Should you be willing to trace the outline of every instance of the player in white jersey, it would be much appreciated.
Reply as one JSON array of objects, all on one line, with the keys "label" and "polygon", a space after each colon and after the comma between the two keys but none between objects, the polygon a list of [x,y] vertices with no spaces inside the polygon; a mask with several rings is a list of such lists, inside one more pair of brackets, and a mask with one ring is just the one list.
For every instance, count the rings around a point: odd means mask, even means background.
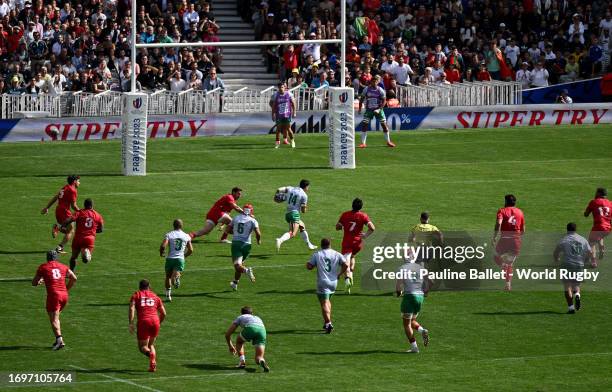
[{"label": "player in white jersey", "polygon": [[329,334],[334,329],[331,319],[331,302],[330,300],[336,289],[339,276],[345,273],[349,265],[343,255],[331,248],[331,240],[324,237],[321,241],[321,249],[313,254],[306,265],[307,270],[317,269],[317,295],[321,306],[321,310],[324,322],[323,329]]},{"label": "player in white jersey", "polygon": [[166,274],[165,281],[166,295],[166,299],[171,302],[172,301],[171,292],[173,283],[175,289],[179,289],[181,273],[185,270],[185,258],[192,254],[193,250],[190,236],[182,230],[183,224],[182,219],[175,219],[173,223],[174,230],[166,233],[163,241],[160,246],[160,257],[164,257],[166,252],[166,248],[168,248],[168,254],[166,258],[165,268]]},{"label": "player in white jersey", "polygon": [[[266,343],[266,330],[263,321],[257,316],[254,317],[252,307],[246,306],[241,309],[241,315],[234,320],[226,332],[225,337],[229,350],[232,355],[239,354],[239,361],[238,368],[246,368],[246,361],[244,347],[245,342],[251,341],[255,349],[255,362],[263,368],[264,372],[269,372],[270,368],[264,358]],[[243,328],[236,340],[236,344],[234,345],[231,340],[231,336],[238,327]]]},{"label": "player in white jersey", "polygon": [[416,320],[424,300],[424,287],[428,287],[429,280],[421,274],[425,271],[421,263],[414,262],[414,260],[409,260],[401,266],[399,272],[400,274],[396,282],[396,294],[398,297],[402,296],[401,310],[404,330],[411,347],[406,351],[412,353],[418,353],[419,349],[417,345],[414,330],[418,331],[422,336],[424,346],[428,346],[429,338],[428,330],[422,327]]},{"label": "player in white jersey", "polygon": [[243,212],[235,217],[233,219],[226,229],[227,233],[233,233],[231,251],[235,272],[234,279],[230,284],[233,290],[237,290],[241,274],[247,274],[251,282],[255,282],[255,276],[253,271],[253,267],[248,268],[243,265],[250,253],[251,249],[251,235],[254,231],[257,240],[257,244],[261,245],[261,233],[258,222],[253,216],[253,207],[250,203],[243,206]]},{"label": "player in white jersey", "polygon": [[301,218],[301,213],[306,213],[308,198],[307,194],[310,182],[304,179],[300,181],[299,187],[293,187],[289,186],[283,187],[277,189],[277,194],[285,194],[286,196],[287,207],[285,217],[286,222],[289,224],[289,231],[285,233],[280,237],[276,239],[276,248],[279,252],[282,243],[295,236],[299,230],[301,237],[307,245],[310,250],[318,248],[310,242],[309,237],[304,224]]}]

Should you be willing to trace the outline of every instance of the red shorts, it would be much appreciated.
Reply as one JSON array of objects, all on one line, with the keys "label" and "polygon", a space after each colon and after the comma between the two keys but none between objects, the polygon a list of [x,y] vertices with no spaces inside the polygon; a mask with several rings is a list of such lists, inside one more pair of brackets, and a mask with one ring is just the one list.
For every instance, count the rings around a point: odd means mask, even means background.
[{"label": "red shorts", "polygon": [[509,253],[518,256],[520,252],[521,244],[521,237],[501,237],[497,243],[496,248],[496,253],[499,255],[507,254]]},{"label": "red shorts", "polygon": [[363,243],[362,239],[360,237],[356,238],[352,238],[342,242],[342,249],[341,253],[344,255],[350,253],[354,256],[355,255],[359,253],[362,249],[363,247]]},{"label": "red shorts", "polygon": [[160,326],[159,320],[138,320],[137,325],[137,336],[138,340],[143,340],[157,337],[159,332]]},{"label": "red shorts", "polygon": [[206,219],[211,221],[216,225],[221,218],[228,213],[222,211],[222,210],[215,209],[213,208],[207,213],[206,218]]},{"label": "red shorts", "polygon": [[59,293],[57,294],[47,294],[46,305],[47,312],[62,311],[66,305],[68,301],[68,293]]},{"label": "red shorts", "polygon": [[57,209],[56,208],[55,213],[57,223],[61,225],[62,224],[72,216],[71,210]]},{"label": "red shorts", "polygon": [[91,251],[93,251],[95,242],[95,237],[91,236],[87,236],[89,237],[74,237],[73,241],[72,242],[72,250],[74,253],[87,248]]},{"label": "red shorts", "polygon": [[610,229],[605,229],[598,227],[593,227],[590,232],[588,240],[592,243],[594,242],[598,242],[606,237],[610,234]]}]

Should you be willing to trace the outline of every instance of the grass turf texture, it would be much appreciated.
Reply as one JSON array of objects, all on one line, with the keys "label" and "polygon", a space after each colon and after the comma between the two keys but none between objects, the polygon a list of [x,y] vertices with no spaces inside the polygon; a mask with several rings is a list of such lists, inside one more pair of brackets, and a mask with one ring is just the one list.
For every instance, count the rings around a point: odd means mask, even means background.
[{"label": "grass turf texture", "polygon": [[[358,276],[353,296],[338,293],[333,299],[334,334],[322,336],[319,307],[314,293],[315,273],[303,268],[310,254],[299,238],[285,243],[280,254],[274,252],[274,239],[285,230],[284,208],[271,200],[276,187],[311,179],[310,208],[304,219],[313,242],[330,235],[338,248],[342,234],[333,230],[337,218],[356,195],[365,199],[365,209],[380,231],[406,230],[417,222],[420,211],[429,210],[440,229],[492,230],[495,212],[503,203],[503,194],[513,191],[525,213],[528,230],[562,230],[570,219],[577,221],[583,233],[592,223],[580,215],[598,185],[612,187],[611,127],[595,127],[526,128],[452,132],[414,132],[393,135],[399,147],[387,149],[380,134],[371,134],[367,151],[357,151],[358,170],[336,171],[327,169],[327,136],[321,135],[297,136],[298,149],[273,150],[271,138],[247,137],[149,141],[148,177],[120,177],[120,146],[118,142],[0,144],[0,175],[4,184],[0,206],[3,228],[0,238],[0,297],[2,301],[0,324],[0,371],[77,371],[77,385],[47,388],[43,390],[107,391],[285,390],[299,385],[306,390],[506,390],[511,391],[610,390],[612,359],[610,293],[583,293],[583,310],[573,316],[566,315],[562,292],[433,292],[426,300],[420,320],[431,331],[431,344],[417,355],[403,353],[408,347],[401,325],[398,299],[387,293],[360,292]],[[256,267],[256,285],[243,278],[238,292],[231,292],[228,283],[233,276],[229,245],[218,244],[219,232],[196,242],[179,290],[175,290],[158,342],[158,373],[146,373],[147,359],[137,351],[135,337],[127,332],[127,303],[140,278],[149,278],[158,294],[163,295],[163,261],[158,255],[158,244],[176,216],[184,219],[187,231],[199,228],[211,203],[238,184],[245,190],[241,203],[252,202],[263,232],[263,246],[254,246],[249,264]],[[72,172],[82,176],[78,205],[90,196],[106,221],[105,232],[99,235],[91,264],[77,266],[78,280],[61,320],[67,348],[55,353],[49,349],[53,339],[44,307],[44,287],[30,288],[30,279],[55,241],[49,237],[54,215],[41,216],[39,211]],[[237,360],[228,353],[222,334],[244,304],[251,304],[269,329],[267,358],[273,372],[265,375],[253,363],[254,349],[247,345],[248,371],[234,369]]]}]

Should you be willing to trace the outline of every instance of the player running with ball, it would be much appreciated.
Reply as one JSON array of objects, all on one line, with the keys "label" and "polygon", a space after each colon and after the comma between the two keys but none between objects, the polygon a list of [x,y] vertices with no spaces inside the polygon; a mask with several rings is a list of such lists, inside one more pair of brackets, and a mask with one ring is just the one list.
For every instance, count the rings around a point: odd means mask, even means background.
[{"label": "player running with ball", "polygon": [[380,81],[380,76],[376,76],[371,79],[369,85],[365,87],[359,99],[359,106],[358,113],[361,114],[364,99],[366,103],[366,110],[361,125],[361,143],[358,148],[366,148],[367,133],[367,129],[372,118],[375,117],[380,123],[384,133],[387,146],[390,147],[395,147],[395,144],[391,142],[390,138],[389,129],[386,123],[386,119],[383,108],[386,106],[386,94],[384,89],[378,85]]},{"label": "player running with ball", "polygon": [[[250,341],[255,347],[255,361],[257,365],[261,366],[264,372],[269,372],[270,369],[264,357],[266,345],[266,329],[262,320],[257,316],[253,315],[252,307],[246,306],[241,309],[241,315],[234,320],[226,332],[225,337],[229,350],[232,355],[239,354],[239,363],[237,367],[242,369],[246,367],[246,360],[244,346],[245,343]],[[235,346],[230,339],[232,335],[239,326],[242,330],[236,340]]]},{"label": "player running with ball", "polygon": [[[362,212],[363,202],[360,198],[355,198],[352,203],[352,210],[344,212],[340,217],[335,230],[344,230],[342,245],[342,253],[346,261],[350,263],[346,272],[345,281],[345,286],[349,295],[353,282],[353,273],[355,269],[355,255],[360,252],[363,246],[363,240],[370,236],[375,231],[375,227],[366,213]],[[363,226],[367,226],[368,230],[366,233],[363,233]]]},{"label": "player running with ball", "polygon": [[[304,224],[301,219],[301,213],[306,213],[308,198],[307,193],[309,189],[310,182],[304,179],[300,181],[299,187],[286,186],[277,189],[275,197],[275,201],[279,201],[286,200],[287,204],[287,208],[285,216],[285,220],[289,225],[289,231],[285,233],[280,237],[276,239],[276,248],[279,252],[282,243],[295,236],[299,230],[301,237],[307,245],[310,250],[318,248],[310,242],[309,237]],[[284,199],[277,196],[282,195]]]},{"label": "player running with ball", "polygon": [[137,328],[137,334],[139,351],[149,358],[149,372],[156,372],[156,350],[154,345],[159,332],[161,322],[163,322],[166,316],[166,310],[161,300],[150,288],[149,281],[144,279],[139,282],[139,290],[134,293],[130,299],[129,316],[129,330],[132,335],[135,329],[134,324],[135,313],[138,317]]},{"label": "player running with ball", "polygon": [[66,220],[72,216],[71,208],[76,213],[79,209],[76,202],[78,194],[77,189],[80,184],[80,177],[75,175],[71,175],[67,177],[67,183],[48,203],[46,207],[42,209],[41,214],[46,215],[50,207],[57,201],[57,205],[55,210],[56,222],[52,228],[52,237],[55,239],[60,231],[64,233],[64,237],[60,243],[56,248],[56,251],[60,253],[65,253],[64,248],[67,242],[71,239],[73,232],[73,225],[62,226]]},{"label": "player running with ball", "polygon": [[250,253],[251,249],[251,233],[255,232],[258,246],[261,244],[261,233],[258,222],[253,216],[253,207],[250,203],[243,206],[243,213],[235,217],[227,228],[227,230],[233,233],[233,237],[231,249],[232,259],[235,271],[234,279],[230,284],[233,290],[237,290],[241,274],[247,274],[251,282],[255,282],[255,276],[253,271],[253,267],[248,268],[243,265]]},{"label": "player running with ball", "polygon": [[175,219],[173,223],[174,230],[166,233],[163,241],[160,246],[160,257],[165,257],[166,248],[169,247],[168,257],[166,257],[165,270],[166,274],[165,279],[166,299],[170,302],[172,301],[171,292],[173,284],[175,289],[180,288],[180,280],[181,274],[184,270],[185,266],[185,258],[189,256],[193,253],[193,248],[190,236],[182,230],[183,224],[182,219]]}]

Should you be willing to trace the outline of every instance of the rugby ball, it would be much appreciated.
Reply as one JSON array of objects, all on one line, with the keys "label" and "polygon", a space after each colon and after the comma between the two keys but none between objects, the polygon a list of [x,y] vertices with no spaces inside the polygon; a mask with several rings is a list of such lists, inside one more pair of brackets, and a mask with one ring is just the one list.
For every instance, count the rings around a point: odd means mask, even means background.
[{"label": "rugby ball", "polygon": [[285,192],[276,192],[274,196],[274,201],[277,203],[281,203],[285,201],[286,201],[287,195]]}]

